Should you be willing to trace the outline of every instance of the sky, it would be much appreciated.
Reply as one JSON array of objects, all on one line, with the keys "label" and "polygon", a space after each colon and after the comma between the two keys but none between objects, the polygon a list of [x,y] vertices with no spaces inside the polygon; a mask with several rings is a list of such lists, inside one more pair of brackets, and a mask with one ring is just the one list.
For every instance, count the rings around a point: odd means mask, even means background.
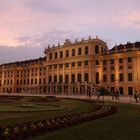
[{"label": "sky", "polygon": [[82,38],[88,38],[89,34],[93,39],[97,36],[108,44],[109,48],[111,48],[116,44],[139,41],[140,39],[140,10],[139,6],[140,4],[140,0],[77,0],[0,0],[0,63],[4,63],[24,60],[38,58],[44,56],[43,52],[45,47],[51,44],[63,44],[65,39],[70,39],[73,41],[77,38],[79,41]]}]

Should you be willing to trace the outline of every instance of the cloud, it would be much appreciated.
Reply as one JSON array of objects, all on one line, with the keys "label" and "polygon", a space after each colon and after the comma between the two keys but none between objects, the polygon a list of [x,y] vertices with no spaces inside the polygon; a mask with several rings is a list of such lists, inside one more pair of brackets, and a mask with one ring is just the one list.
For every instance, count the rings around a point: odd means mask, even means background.
[{"label": "cloud", "polygon": [[42,47],[43,44],[57,44],[57,42],[64,42],[65,38],[69,38],[73,40],[76,38],[86,37],[89,35],[95,36],[98,35],[102,38],[106,40],[109,45],[112,46],[117,42],[121,42],[133,40],[137,39],[140,35],[140,8],[139,10],[140,0],[106,0],[108,1],[100,0],[47,0],[1,0],[0,3],[0,46],[13,46],[17,48],[24,46],[31,46]]}]

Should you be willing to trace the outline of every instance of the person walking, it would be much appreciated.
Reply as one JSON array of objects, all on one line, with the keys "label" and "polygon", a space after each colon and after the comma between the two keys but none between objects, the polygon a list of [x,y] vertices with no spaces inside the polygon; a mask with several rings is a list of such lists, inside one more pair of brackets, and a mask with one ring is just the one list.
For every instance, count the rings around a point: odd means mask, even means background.
[{"label": "person walking", "polygon": [[136,100],[136,104],[138,101],[138,96],[137,89],[136,91],[135,89],[134,98]]},{"label": "person walking", "polygon": [[119,100],[119,96],[120,94],[118,88],[115,92],[115,96],[116,100]]},{"label": "person walking", "polygon": [[140,88],[138,93],[139,103],[140,101]]},{"label": "person walking", "polygon": [[112,100],[114,100],[115,94],[115,90],[111,90]]}]

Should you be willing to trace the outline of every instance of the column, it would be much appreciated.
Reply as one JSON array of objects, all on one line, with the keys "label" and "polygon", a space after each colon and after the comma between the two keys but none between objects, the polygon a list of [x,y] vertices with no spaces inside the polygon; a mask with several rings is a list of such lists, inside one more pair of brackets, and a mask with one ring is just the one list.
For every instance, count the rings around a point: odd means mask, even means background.
[{"label": "column", "polygon": [[52,83],[49,84],[50,88],[50,95],[52,95]]},{"label": "column", "polygon": [[64,93],[64,83],[62,81],[62,96]]},{"label": "column", "polygon": [[80,96],[80,83],[78,81],[78,93]]}]

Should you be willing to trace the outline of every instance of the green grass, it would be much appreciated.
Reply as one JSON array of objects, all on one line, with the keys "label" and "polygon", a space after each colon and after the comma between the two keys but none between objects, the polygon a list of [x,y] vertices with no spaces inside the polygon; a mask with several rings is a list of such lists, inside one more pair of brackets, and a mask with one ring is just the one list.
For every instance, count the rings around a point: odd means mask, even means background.
[{"label": "green grass", "polygon": [[80,125],[57,131],[38,137],[30,139],[28,140],[139,140],[140,138],[139,133],[140,135],[140,106],[133,105],[127,104],[122,104],[114,103],[118,108],[119,109],[119,113],[117,113],[111,116],[101,119],[96,120],[86,123]]},{"label": "green grass", "polygon": [[[15,113],[0,113],[0,125],[15,125],[17,123],[21,123],[29,121],[36,121],[40,120],[47,119],[51,118],[55,116],[60,116],[69,114],[74,113],[86,111],[89,109],[93,108],[94,106],[95,105],[91,104],[75,100],[60,99],[62,100],[51,103],[47,103],[49,104],[61,106],[66,106],[66,108],[62,110],[51,111],[41,112],[33,112]],[[11,103],[0,103],[0,107],[11,106],[17,108],[22,104],[26,104],[31,102],[28,101],[28,98],[17,101],[15,101]],[[47,104],[46,102],[45,104]]]},{"label": "green grass", "polygon": [[[28,139],[31,140],[139,140],[140,122],[140,106],[127,104],[119,103],[111,103],[118,107],[119,111],[119,112],[113,115],[100,119],[95,120],[90,122],[79,125],[64,129],[52,132],[50,132],[44,135]],[[0,125],[13,125],[17,123],[21,123],[27,121],[35,121],[42,120],[47,118],[51,118],[55,116],[59,116],[66,115],[79,112],[83,112],[93,108],[96,106],[94,104],[88,103],[82,101],[74,100],[61,99],[61,100],[50,104],[59,105],[65,105],[67,109],[55,111],[40,112],[20,113],[0,113]],[[0,103],[0,106],[18,106],[25,103],[30,103],[27,98],[23,99],[19,100],[21,101],[16,101],[9,103]]]}]

